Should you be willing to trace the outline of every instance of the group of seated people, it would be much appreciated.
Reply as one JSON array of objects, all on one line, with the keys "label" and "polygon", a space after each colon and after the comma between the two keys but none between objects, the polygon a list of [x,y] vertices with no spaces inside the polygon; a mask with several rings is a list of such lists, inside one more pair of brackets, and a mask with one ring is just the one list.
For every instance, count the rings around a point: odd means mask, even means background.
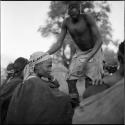
[{"label": "group of seated people", "polygon": [[122,42],[119,46],[118,52],[117,57],[118,55],[119,67],[115,73],[109,76],[104,77],[102,80],[102,84],[94,85],[87,87],[83,95],[83,100],[77,104],[70,96],[59,90],[60,83],[53,77],[51,72],[52,64],[52,57],[48,54],[41,52],[36,52],[31,55],[29,60],[25,58],[20,57],[15,60],[13,64],[8,65],[8,76],[4,84],[0,88],[0,124],[45,124],[43,123],[50,124],[84,124],[97,123],[101,124],[112,123],[124,123],[124,42]]}]

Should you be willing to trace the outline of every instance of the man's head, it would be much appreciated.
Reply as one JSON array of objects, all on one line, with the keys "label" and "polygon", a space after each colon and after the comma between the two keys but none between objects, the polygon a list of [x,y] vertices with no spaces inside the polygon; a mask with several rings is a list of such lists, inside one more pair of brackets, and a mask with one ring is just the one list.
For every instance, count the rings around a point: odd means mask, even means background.
[{"label": "man's head", "polygon": [[80,14],[80,4],[75,2],[71,2],[68,7],[68,13],[73,20],[76,20]]},{"label": "man's head", "polygon": [[52,63],[52,59],[50,55],[48,54],[46,54],[42,52],[37,52],[33,53],[30,57],[30,62],[34,65],[33,68],[34,66],[34,71],[37,76],[42,77],[43,76],[44,77],[48,77],[46,78],[50,77],[51,73]]}]

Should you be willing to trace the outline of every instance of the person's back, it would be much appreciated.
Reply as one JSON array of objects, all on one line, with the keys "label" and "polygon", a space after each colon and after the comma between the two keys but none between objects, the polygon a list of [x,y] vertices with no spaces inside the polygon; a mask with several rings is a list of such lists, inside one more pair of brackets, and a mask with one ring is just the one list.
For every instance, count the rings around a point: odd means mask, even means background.
[{"label": "person's back", "polygon": [[117,83],[115,85],[108,89],[103,92],[96,95],[94,95],[82,101],[80,105],[75,111],[73,118],[73,124],[123,124],[124,122],[124,78]]},{"label": "person's back", "polygon": [[67,81],[70,95],[73,100],[76,99],[76,104],[80,103],[79,102],[79,96],[78,91],[76,87],[76,84],[80,77],[84,77],[85,81],[86,84],[87,82],[87,80],[85,80],[89,77],[91,80],[94,85],[96,80],[97,81],[101,79],[102,67],[100,63],[101,63],[101,61],[100,56],[102,55],[101,48],[102,42],[101,35],[97,26],[95,22],[93,17],[89,14],[80,14],[80,5],[79,3],[75,1],[74,3],[73,1],[69,3],[68,8],[68,13],[69,17],[64,20],[62,24],[60,35],[58,39],[56,44],[49,50],[46,52],[51,55],[61,48],[64,42],[64,39],[68,31],[71,36],[72,36],[74,44],[76,50],[69,67],[69,71],[67,73],[66,79]]},{"label": "person's back", "polygon": [[101,84],[93,86],[92,85],[87,88],[83,94],[82,98],[83,96],[83,100],[84,99],[96,94],[97,94],[109,88],[109,86],[104,84]]}]

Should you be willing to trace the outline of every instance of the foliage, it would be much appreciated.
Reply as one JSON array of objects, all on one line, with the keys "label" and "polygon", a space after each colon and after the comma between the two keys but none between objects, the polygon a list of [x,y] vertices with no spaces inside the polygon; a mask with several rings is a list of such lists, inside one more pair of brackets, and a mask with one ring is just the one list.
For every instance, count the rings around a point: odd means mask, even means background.
[{"label": "foliage", "polygon": [[118,63],[117,57],[117,53],[113,53],[115,52],[113,50],[109,50],[107,47],[106,50],[105,48],[103,52],[104,54],[104,59],[108,65],[117,65]]}]

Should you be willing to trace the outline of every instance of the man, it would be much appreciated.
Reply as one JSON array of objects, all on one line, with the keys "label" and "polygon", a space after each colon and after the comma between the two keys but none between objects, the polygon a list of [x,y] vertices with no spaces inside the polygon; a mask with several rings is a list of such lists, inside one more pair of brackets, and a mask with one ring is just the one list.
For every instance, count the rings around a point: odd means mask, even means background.
[{"label": "man", "polygon": [[76,48],[76,53],[73,58],[71,64],[69,68],[69,72],[67,76],[67,80],[69,87],[69,92],[71,96],[71,97],[79,99],[78,98],[78,92],[76,88],[76,84],[77,80],[81,77],[85,77],[86,81],[86,84],[91,80],[93,84],[100,79],[101,79],[101,68],[102,68],[100,64],[101,61],[99,61],[101,52],[100,48],[101,48],[102,43],[101,36],[99,32],[98,28],[93,18],[90,14],[80,14],[80,5],[77,3],[72,2],[69,4],[68,13],[70,17],[66,18],[63,22],[61,32],[59,38],[57,42],[47,53],[51,54],[50,55],[54,53],[61,48],[62,45],[67,32],[69,32],[69,33],[74,41],[74,45]]},{"label": "man", "polygon": [[80,104],[80,105],[75,111],[73,118],[73,124],[124,124],[124,50],[125,42],[123,42],[119,45],[118,56],[118,60],[120,64],[120,66],[117,72],[113,74],[113,75],[103,79],[104,83],[110,86],[111,87],[102,92],[92,96],[88,98],[83,100]]},{"label": "man", "polygon": [[26,67],[24,71],[25,78],[23,83],[16,89],[9,107],[7,117],[7,123],[10,124],[52,124],[67,123],[71,123],[72,121],[72,116],[73,114],[71,105],[70,101],[70,97],[61,92],[56,88],[50,88],[51,81],[47,79],[51,77],[51,74],[52,60],[50,55],[46,55],[45,56],[43,52],[35,52],[37,53],[33,53],[30,57],[29,63]]}]

